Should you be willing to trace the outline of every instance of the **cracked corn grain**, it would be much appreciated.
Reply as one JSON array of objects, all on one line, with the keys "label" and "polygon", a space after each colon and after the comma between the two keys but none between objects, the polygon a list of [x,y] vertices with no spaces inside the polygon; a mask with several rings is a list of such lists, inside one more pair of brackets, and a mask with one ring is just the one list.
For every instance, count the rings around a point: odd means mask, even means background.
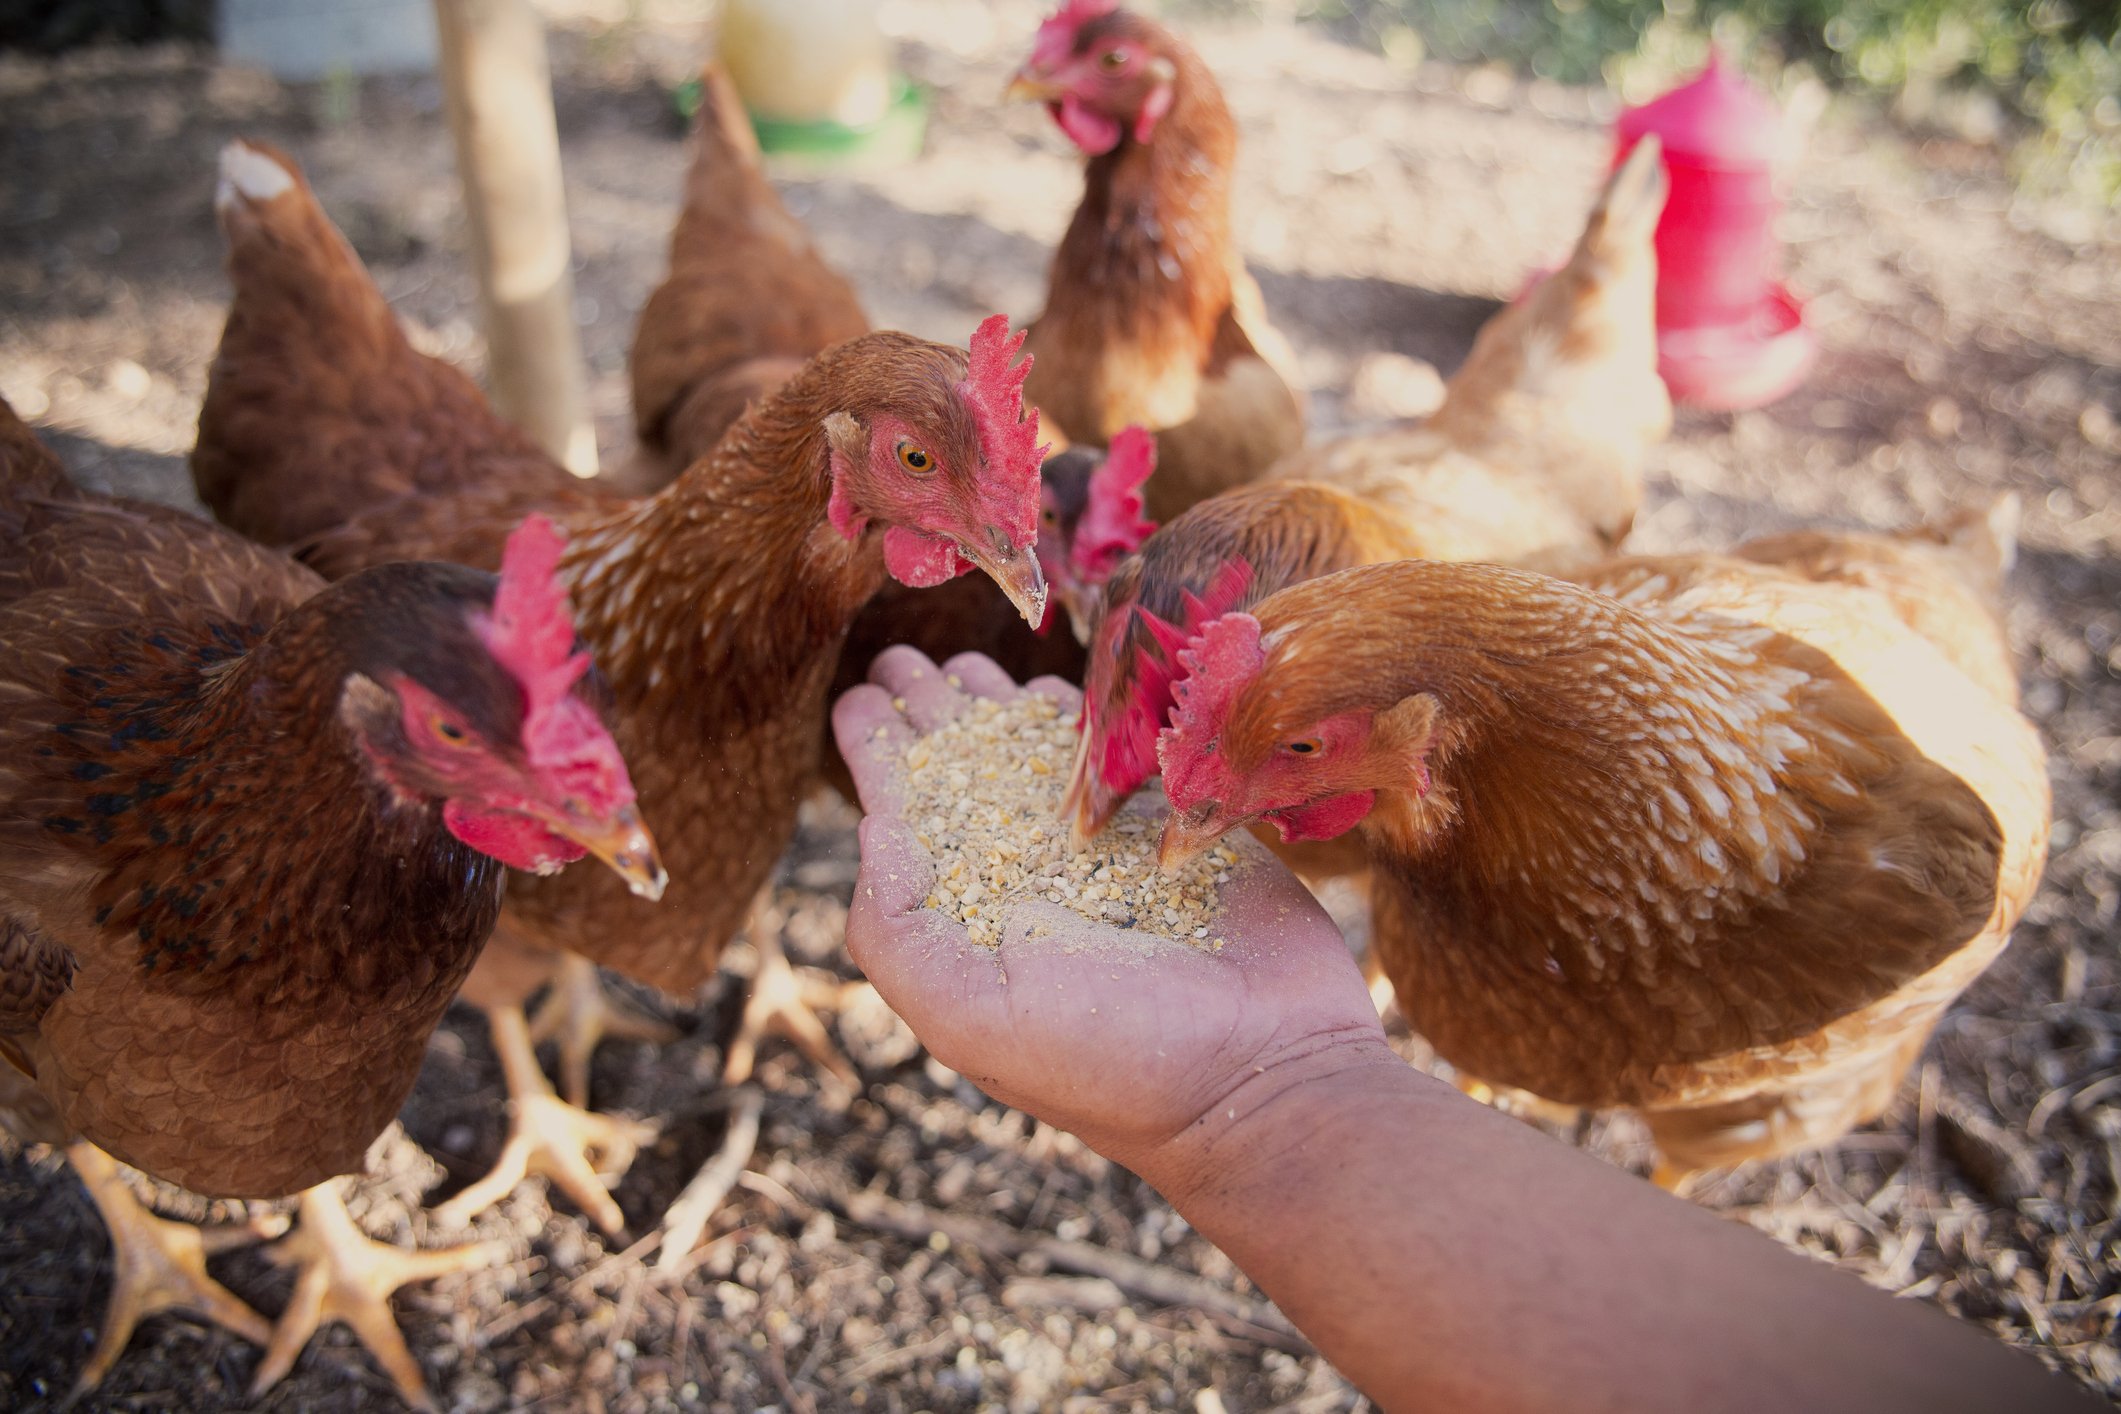
[{"label": "cracked corn grain", "polygon": [[1011,905],[1037,900],[1062,906],[1095,921],[1219,950],[1224,940],[1215,934],[1218,885],[1227,880],[1237,855],[1219,844],[1170,878],[1157,871],[1158,822],[1136,813],[1123,812],[1081,853],[1071,852],[1060,813],[1063,784],[1075,749],[1075,718],[1048,698],[1030,693],[1008,703],[979,698],[965,714],[910,746],[905,753],[906,819],[937,863],[936,882],[925,903],[962,922],[975,942],[997,947],[1004,913]]}]

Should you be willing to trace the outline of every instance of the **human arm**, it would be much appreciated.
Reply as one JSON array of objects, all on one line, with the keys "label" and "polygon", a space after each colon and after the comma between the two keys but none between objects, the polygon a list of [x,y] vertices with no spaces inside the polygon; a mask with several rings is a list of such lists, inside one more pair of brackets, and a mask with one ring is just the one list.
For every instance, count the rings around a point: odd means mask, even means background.
[{"label": "human arm", "polygon": [[[1331,925],[1287,873],[1249,849],[1225,895],[1224,948],[1214,955],[1142,938],[1116,949],[1109,930],[1053,908],[1008,920],[999,949],[984,949],[923,903],[933,866],[897,811],[896,758],[905,743],[964,709],[964,689],[995,697],[1017,691],[991,664],[965,657],[943,669],[895,649],[836,712],[840,739],[870,812],[847,944],[856,961],[934,1053],[999,1098],[1061,1127],[1140,1174],[1256,1281],[1341,1370],[1388,1408],[1491,1410],[1903,1410],[2084,1408],[2084,1397],[2021,1357],[1925,1308],[1872,1292],[1471,1101],[1402,1063],[1387,1047],[1353,961]],[[1073,705],[1065,687],[1033,684]]]}]

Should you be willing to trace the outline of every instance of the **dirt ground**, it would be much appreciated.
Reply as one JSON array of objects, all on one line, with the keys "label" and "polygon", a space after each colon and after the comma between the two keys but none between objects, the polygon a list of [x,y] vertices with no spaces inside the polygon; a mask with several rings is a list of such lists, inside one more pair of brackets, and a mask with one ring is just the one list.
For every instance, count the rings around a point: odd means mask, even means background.
[{"label": "dirt ground", "polygon": [[[2121,543],[2121,250],[2094,222],[2016,210],[1991,152],[1834,110],[1811,136],[1781,229],[1826,352],[1808,387],[1767,411],[1686,416],[1654,461],[1643,547],[1705,547],[1804,522],[1890,526],[2015,488],[2027,505],[2011,620],[2031,712],[2051,746],[2056,828],[2046,884],[2007,955],[1951,1013],[1890,1118],[1825,1153],[1721,1177],[1698,1200],[1886,1289],[1931,1302],[2121,1396],[2116,1198],[2121,1175]],[[865,1081],[860,1097],[829,1094],[791,1052],[768,1055],[758,1153],[681,1285],[666,1287],[534,1181],[476,1225],[510,1260],[400,1294],[402,1325],[448,1409],[1339,1410],[1364,1405],[1151,1190],[929,1062],[889,1016],[863,1011],[838,1023]],[[186,453],[226,297],[210,203],[216,149],[239,132],[289,147],[426,347],[478,368],[478,316],[439,91],[430,79],[288,88],[186,49],[0,60],[0,388],[89,483],[189,505]],[[1491,308],[1571,240],[1605,152],[1606,98],[1434,66],[1401,71],[1314,28],[1202,22],[1194,31],[1244,124],[1239,223],[1274,317],[1298,348],[1322,429],[1375,421],[1419,398],[1423,359],[1448,373]],[[892,169],[787,181],[791,202],[882,323],[959,341],[996,308],[1028,318],[1079,186],[1076,163],[1040,113],[996,106],[1039,15],[1019,1],[893,0],[906,67],[936,95],[926,156]],[[554,58],[585,334],[607,464],[629,448],[623,364],[634,312],[659,274],[684,152],[664,93],[700,52],[705,33],[683,6],[583,0],[556,21]],[[0,1158],[0,1406],[55,1408],[92,1343],[110,1261],[93,1209],[62,1165],[9,1149]],[[460,1013],[439,1033],[415,1098],[352,1192],[355,1213],[379,1238],[439,1245],[422,1207],[482,1173],[502,1141],[500,1077],[477,1016]],[[742,984],[726,977],[674,1016],[688,1033],[672,1047],[607,1046],[593,1076],[599,1105],[662,1122],[662,1136],[616,1189],[634,1234],[646,1233],[727,1124],[714,1083]],[[89,1409],[238,1408],[259,1353],[231,1335],[167,1318],[140,1333]],[[819,806],[784,869],[785,938],[803,961],[848,973],[838,940],[856,860],[848,812]],[[265,1409],[390,1408],[389,1387],[342,1331],[319,1339]],[[251,1250],[216,1259],[226,1282],[269,1314],[287,1301],[289,1281]],[[1570,1135],[1623,1163],[1643,1160],[1638,1131],[1601,1119]],[[198,1200],[163,1190],[166,1211],[200,1217]]]}]

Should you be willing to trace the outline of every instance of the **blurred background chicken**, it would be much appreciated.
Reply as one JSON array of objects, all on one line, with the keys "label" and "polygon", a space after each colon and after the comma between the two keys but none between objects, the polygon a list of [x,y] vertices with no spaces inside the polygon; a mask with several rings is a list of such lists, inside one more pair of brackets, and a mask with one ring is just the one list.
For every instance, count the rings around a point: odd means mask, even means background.
[{"label": "blurred background chicken", "polygon": [[[1670,404],[1656,371],[1654,235],[1667,186],[1655,139],[1644,139],[1608,179],[1566,264],[1484,326],[1433,417],[1418,426],[1338,439],[1279,462],[1268,479],[1202,503],[1158,531],[1111,579],[1090,648],[1081,744],[1067,796],[1071,829],[1086,840],[1157,770],[1153,745],[1169,711],[1178,644],[1207,617],[1248,606],[1302,579],[1358,565],[1405,558],[1495,562],[1553,569],[1591,561],[1618,548],[1642,499],[1644,452],[1670,425]],[[1351,861],[1345,850],[1310,853],[1306,872],[1336,872]]]},{"label": "blurred background chicken", "polygon": [[812,356],[871,328],[852,287],[821,258],[804,227],[787,209],[762,170],[751,123],[727,75],[710,63],[701,74],[701,96],[680,215],[671,236],[668,274],[641,309],[629,360],[636,431],[644,454],[656,470],[645,477],[651,486],[662,484],[711,449],[746,406],[785,382]]},{"label": "blurred background chicken", "polygon": [[[1883,1112],[1942,1011],[2001,951],[2041,876],[2050,818],[2045,755],[2008,682],[1970,678],[1953,648],[1913,629],[1889,598],[1837,574],[1815,579],[1740,555],[1617,560],[1568,583],[1502,567],[1411,562],[1354,569],[1297,585],[1204,625],[1181,654],[1187,672],[1158,752],[1173,812],[1163,854],[1174,865],[1237,825],[1262,820],[1293,840],[1357,834],[1372,870],[1374,943],[1406,1017],[1464,1077],[1567,1105],[1640,1110],[1663,1156],[1660,1180],[1826,1143]],[[1929,543],[1898,547],[1867,537],[1846,558],[1892,567],[1899,584],[1953,597],[2000,570],[1994,558],[1948,566]],[[1953,637],[1993,634],[1993,605]],[[1823,534],[1812,553],[1839,559]]]},{"label": "blurred background chicken", "polygon": [[[348,1319],[410,1401],[425,1390],[386,1304],[396,1285],[484,1261],[479,1249],[414,1255],[369,1243],[345,1214],[332,1179],[353,1170],[411,1091],[425,1044],[498,917],[504,864],[545,874],[592,851],[644,894],[664,883],[623,761],[577,685],[587,669],[553,573],[561,546],[548,525],[530,525],[511,540],[500,578],[446,564],[387,564],[329,586],[291,560],[176,510],[76,491],[10,408],[0,406],[0,724],[0,1113],[17,1136],[63,1145],[109,1226],[118,1266],[103,1333],[78,1382],[98,1384],[142,1317],[167,1308],[191,1309],[269,1347],[254,1388],[283,1376],[321,1319]],[[287,1315],[272,1329],[207,1275],[199,1232],[149,1215],[132,1197],[109,1155],[204,1194],[273,1197],[303,1189],[301,1226],[276,1253],[301,1269]]]},{"label": "blurred background chicken", "polygon": [[[788,845],[800,801],[816,777],[827,691],[850,623],[886,581],[933,586],[979,564],[1030,623],[1043,619],[1046,593],[1035,555],[1039,489],[1036,419],[1022,416],[1017,345],[997,315],[975,333],[970,354],[896,333],[867,334],[822,352],[741,416],[717,446],[653,498],[632,500],[574,481],[553,463],[488,478],[469,457],[451,482],[404,495],[405,465],[428,465],[440,453],[397,427],[380,436],[364,396],[374,383],[420,383],[438,368],[402,340],[365,381],[339,379],[333,330],[285,292],[333,285],[376,326],[389,323],[381,297],[291,167],[253,147],[231,147],[221,204],[236,298],[201,422],[202,456],[228,472],[214,501],[218,512],[271,500],[227,491],[304,483],[309,494],[332,497],[340,526],[307,542],[301,554],[330,577],[410,557],[491,563],[502,527],[534,510],[554,516],[571,537],[561,570],[614,701],[613,732],[628,754],[671,870],[671,894],[661,908],[566,877],[516,880],[497,939],[518,951],[497,951],[467,995],[488,1008],[517,1104],[501,1168],[454,1199],[445,1216],[468,1216],[536,1168],[550,1173],[608,1231],[621,1223],[583,1151],[624,1158],[635,1131],[584,1115],[544,1093],[519,1007],[541,977],[519,951],[579,954],[680,996],[704,984]],[[731,1054],[743,1054],[770,1027],[813,1041],[823,1033],[796,990],[756,982]],[[303,450],[313,440],[366,440],[367,462],[321,484]],[[283,440],[234,448],[212,444],[240,407],[283,428]],[[433,431],[437,442],[484,437],[490,415]],[[270,536],[272,523],[237,525]]]},{"label": "blurred background chicken", "polygon": [[1008,89],[1012,98],[1045,103],[1065,136],[1088,157],[1084,194],[1052,263],[1045,308],[1032,326],[1028,348],[1036,361],[1025,395],[1072,441],[1104,444],[1128,424],[1144,426],[1158,438],[1159,470],[1146,489],[1147,514],[1161,523],[1215,492],[1249,481],[1303,441],[1304,403],[1288,346],[1268,323],[1256,284],[1244,268],[1231,229],[1230,195],[1237,140],[1235,124],[1212,74],[1192,49],[1168,29],[1105,0],[1070,0],[1038,30],[1034,49]]}]

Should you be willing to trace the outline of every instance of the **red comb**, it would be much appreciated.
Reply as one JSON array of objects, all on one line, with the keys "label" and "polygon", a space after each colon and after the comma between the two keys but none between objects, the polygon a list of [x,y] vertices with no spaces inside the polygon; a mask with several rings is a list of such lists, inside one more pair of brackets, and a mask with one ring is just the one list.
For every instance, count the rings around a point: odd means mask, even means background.
[{"label": "red comb", "polygon": [[1158,772],[1158,740],[1186,672],[1180,650],[1211,621],[1235,608],[1244,598],[1253,578],[1249,564],[1241,558],[1233,558],[1219,569],[1202,596],[1186,590],[1182,598],[1183,628],[1136,604],[1129,607],[1151,637],[1154,647],[1135,653],[1135,686],[1116,723],[1107,729],[1086,720],[1086,729],[1104,733],[1100,774],[1107,788],[1124,796]]},{"label": "red comb", "polygon": [[1085,24],[1118,8],[1117,0],[1065,0],[1060,9],[1039,26],[1028,66],[1046,68],[1056,67],[1072,53],[1078,31]]},{"label": "red comb", "polygon": [[491,622],[490,650],[522,683],[533,711],[564,698],[589,667],[588,654],[574,652],[576,633],[564,590],[555,576],[566,540],[547,518],[534,514],[507,538]]},{"label": "red comb", "polygon": [[529,763],[541,773],[556,775],[593,810],[606,810],[633,800],[634,791],[618,749],[589,705],[573,695],[574,685],[589,671],[590,655],[575,650],[576,631],[563,584],[555,574],[566,542],[561,532],[543,515],[532,515],[507,538],[492,615],[480,627],[480,636],[495,659],[515,677],[526,697],[522,741]]},{"label": "red comb", "polygon": [[1025,341],[1026,331],[1009,334],[1007,316],[998,313],[983,321],[971,339],[967,377],[956,388],[972,413],[978,429],[985,471],[979,487],[982,508],[988,523],[1010,530],[1015,546],[1025,549],[1035,544],[1039,517],[1041,472],[1045,449],[1038,444],[1038,416],[1035,409],[1025,412],[1021,391],[1033,361],[1027,356],[1012,366],[1011,361]]},{"label": "red comb", "polygon": [[1141,426],[1129,425],[1112,438],[1104,461],[1090,475],[1086,502],[1068,552],[1077,579],[1088,587],[1103,584],[1119,561],[1136,550],[1156,530],[1156,523],[1142,517],[1143,499],[1140,489],[1155,469],[1157,448],[1153,437]]},{"label": "red comb", "polygon": [[1207,623],[1178,655],[1182,675],[1174,685],[1175,701],[1168,727],[1158,736],[1157,751],[1167,793],[1175,808],[1183,809],[1203,799],[1221,798],[1228,767],[1224,757],[1209,754],[1202,748],[1221,734],[1226,715],[1238,692],[1256,676],[1265,660],[1259,621],[1242,612],[1226,614]]}]

